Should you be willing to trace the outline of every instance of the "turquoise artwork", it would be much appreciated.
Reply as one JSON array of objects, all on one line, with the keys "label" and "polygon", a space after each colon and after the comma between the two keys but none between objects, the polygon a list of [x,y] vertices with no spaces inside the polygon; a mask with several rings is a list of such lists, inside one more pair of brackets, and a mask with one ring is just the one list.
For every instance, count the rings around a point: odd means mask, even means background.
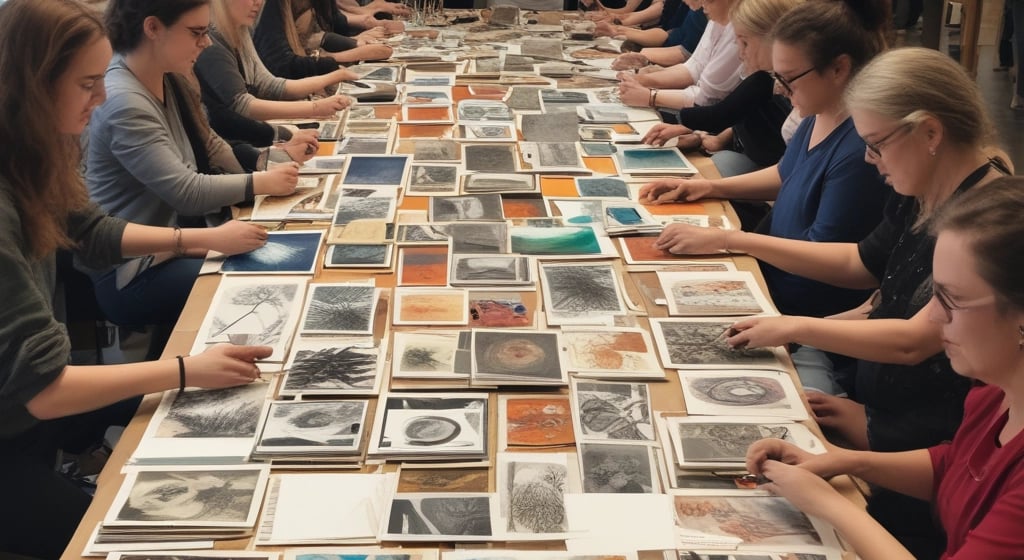
[{"label": "turquoise artwork", "polygon": [[558,255],[601,254],[601,248],[593,229],[589,227],[514,227],[511,231],[511,252],[528,255]]},{"label": "turquoise artwork", "polygon": [[676,149],[627,149],[619,153],[620,159],[623,169],[684,169],[688,167],[685,161]]},{"label": "turquoise artwork", "polygon": [[629,189],[626,183],[620,179],[611,177],[605,178],[576,178],[576,185],[578,193],[582,197],[614,197],[629,198]]}]

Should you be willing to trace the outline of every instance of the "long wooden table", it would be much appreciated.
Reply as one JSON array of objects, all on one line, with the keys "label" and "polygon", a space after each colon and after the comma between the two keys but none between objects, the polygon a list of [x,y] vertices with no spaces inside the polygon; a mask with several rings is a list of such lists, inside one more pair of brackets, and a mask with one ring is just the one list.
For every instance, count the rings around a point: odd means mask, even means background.
[{"label": "long wooden table", "polygon": [[[124,478],[120,471],[136,447],[162,395],[149,395],[143,401],[138,412],[126,430],[98,480],[98,489],[92,504],[64,555],[64,559],[78,559],[93,530],[109,509]],[[219,275],[200,276],[195,284],[190,297],[164,352],[164,358],[188,353],[219,282]],[[667,381],[649,383],[652,405],[655,411],[684,411],[685,407],[678,378],[673,370],[668,372]],[[657,285],[654,272],[626,273],[623,284],[631,301],[642,303],[650,316],[668,316],[664,306],[656,306],[639,284]],[[735,225],[740,223],[727,201],[709,200],[699,204],[677,205],[680,213],[704,212],[710,215],[727,215]],[[334,282],[366,277],[367,273],[318,268],[312,282]],[[832,481],[850,500],[863,504],[863,499],[856,485],[847,477],[838,477]],[[542,193],[549,196],[567,196],[565,179],[553,178],[541,180]],[[738,269],[752,272],[764,288],[764,284],[756,261],[750,257],[734,255],[730,257]],[[717,172],[709,158],[696,154],[689,154],[690,159],[705,177],[718,177]],[[378,287],[387,288],[395,286],[397,278],[392,269],[372,274]],[[426,198],[405,197],[401,210],[426,209]],[[613,169],[607,158],[585,158],[589,167],[598,171]],[[217,548],[241,549],[249,547],[249,540],[218,541]],[[497,392],[491,395],[491,430],[497,429]],[[389,315],[386,309],[378,312],[376,330],[379,339]],[[489,451],[492,465],[497,451],[493,443]],[[490,489],[495,489],[494,472],[491,468]],[[327,154],[333,147],[325,144],[321,150]],[[813,430],[820,435],[820,430],[811,422]],[[373,402],[367,416],[372,418]],[[647,326],[646,319],[641,317],[641,325]],[[539,303],[535,313],[542,313]],[[793,365],[787,364],[791,374]]]}]

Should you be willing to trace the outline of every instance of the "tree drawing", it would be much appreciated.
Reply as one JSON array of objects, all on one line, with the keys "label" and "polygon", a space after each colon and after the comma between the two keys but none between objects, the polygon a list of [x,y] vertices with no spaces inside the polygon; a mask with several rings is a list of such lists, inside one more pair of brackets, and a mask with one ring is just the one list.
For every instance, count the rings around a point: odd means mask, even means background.
[{"label": "tree drawing", "polygon": [[[294,300],[298,287],[294,285],[259,285],[242,288],[229,300],[232,305],[247,306],[247,310],[233,320],[227,321],[218,316],[214,318],[211,327],[210,338],[216,338],[226,334],[234,327],[251,316],[258,320],[262,330],[258,333],[244,333],[250,336],[249,343],[257,343],[272,344],[276,342],[280,334],[280,329],[287,315],[287,304]],[[265,309],[269,308],[275,313],[274,320],[267,323],[258,311]]]}]

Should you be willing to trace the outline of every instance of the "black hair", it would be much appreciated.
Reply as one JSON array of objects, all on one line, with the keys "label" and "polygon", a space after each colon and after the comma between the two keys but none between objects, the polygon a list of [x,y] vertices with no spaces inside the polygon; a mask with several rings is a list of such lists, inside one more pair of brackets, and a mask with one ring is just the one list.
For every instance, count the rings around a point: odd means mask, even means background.
[{"label": "black hair", "polygon": [[177,22],[182,15],[198,7],[209,4],[211,0],[111,0],[105,14],[105,24],[113,50],[123,54],[131,51],[139,45],[143,36],[143,21],[150,16],[156,17],[164,26],[170,26]]}]

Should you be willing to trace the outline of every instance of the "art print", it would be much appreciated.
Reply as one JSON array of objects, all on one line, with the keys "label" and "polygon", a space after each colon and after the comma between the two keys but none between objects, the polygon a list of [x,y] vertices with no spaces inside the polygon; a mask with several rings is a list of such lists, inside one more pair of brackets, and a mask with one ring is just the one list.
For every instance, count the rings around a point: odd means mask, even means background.
[{"label": "art print", "polygon": [[458,167],[453,165],[436,165],[412,164],[406,194],[412,196],[458,195]]},{"label": "art print", "polygon": [[451,248],[453,253],[507,253],[509,245],[507,222],[455,222],[437,226],[439,230],[446,232],[451,241]]},{"label": "art print", "polygon": [[239,274],[311,274],[315,271],[317,257],[323,238],[323,231],[281,231],[279,232],[269,232],[266,245],[249,252],[230,256],[221,264],[221,272]]},{"label": "art print", "polygon": [[409,158],[403,155],[379,156],[360,155],[350,157],[342,182],[347,185],[387,185],[396,186],[403,185]]},{"label": "art print", "polygon": [[629,187],[622,179],[615,177],[590,178],[576,177],[574,180],[578,194],[582,197],[624,198],[629,199],[630,195]]},{"label": "art print", "polygon": [[445,222],[481,220],[503,220],[501,197],[497,194],[481,194],[477,195],[470,195],[443,197],[430,197],[429,219],[433,222]]},{"label": "art print", "polygon": [[463,192],[467,194],[482,193],[526,192],[537,191],[537,185],[532,174],[512,174],[474,173],[465,176],[463,183]]},{"label": "art print", "polygon": [[459,121],[512,121],[512,112],[505,103],[498,101],[475,99],[466,99],[458,102],[457,111]]},{"label": "art print", "polygon": [[599,242],[593,228],[581,226],[545,227],[530,226],[512,227],[510,231],[512,252],[527,255],[560,255],[564,256],[605,254],[603,248]]},{"label": "art print", "polygon": [[673,496],[677,527],[684,531],[683,535],[692,535],[696,538],[732,543],[731,549],[737,544],[766,546],[823,545],[822,538],[811,520],[782,497],[766,496],[707,496],[677,494]]},{"label": "art print", "polygon": [[681,550],[677,550],[678,560],[840,560],[842,556],[838,551],[804,552],[772,552],[757,550],[751,550],[741,553],[723,553],[723,551],[703,550]]},{"label": "art print", "polygon": [[563,339],[568,350],[569,370],[577,373],[583,377],[590,377],[644,379],[663,379],[665,375],[654,354],[654,345],[647,331],[639,328],[606,328],[562,327]]},{"label": "art print", "polygon": [[363,549],[347,547],[335,549],[319,547],[307,549],[291,549],[285,553],[285,560],[439,560],[439,551],[435,549],[413,549],[409,548],[393,549],[381,548]]},{"label": "art print", "polygon": [[436,493],[440,492],[455,493],[475,492],[482,493],[489,492],[489,473],[487,468],[461,467],[446,468],[438,466],[431,466],[422,468],[407,464],[400,467],[397,493]]},{"label": "art print", "polygon": [[506,104],[512,109],[519,111],[539,111],[542,109],[539,92],[541,88],[537,87],[518,86],[510,88],[506,101]]},{"label": "art print", "polygon": [[235,387],[222,389],[190,390],[180,394],[168,393],[165,399],[169,405],[166,409],[166,413],[156,424],[157,428],[151,436],[159,438],[251,438],[255,436],[268,392],[268,385],[264,383],[254,383]]},{"label": "art print", "polygon": [[487,453],[487,395],[482,393],[440,394],[406,393],[392,393],[378,401],[373,433],[378,437],[371,443],[370,455],[393,457],[430,457],[449,456],[480,457]]},{"label": "art print", "polygon": [[464,290],[436,290],[416,288],[400,288],[395,289],[393,325],[465,325],[468,321],[468,292]]},{"label": "art print", "polygon": [[585,493],[638,493],[645,494],[658,493],[659,489],[651,449],[648,445],[642,445],[622,443],[580,443],[579,457]]},{"label": "art print", "polygon": [[391,197],[368,197],[340,196],[334,213],[333,226],[343,226],[353,221],[360,220],[379,220],[392,221],[395,213],[396,201]]},{"label": "art print", "polygon": [[461,136],[465,141],[482,142],[513,142],[517,140],[517,135],[514,126],[510,123],[495,123],[466,124],[460,125]]},{"label": "art print", "polygon": [[520,142],[519,146],[522,152],[524,160],[531,164],[533,170],[540,171],[564,171],[587,170],[581,158],[577,144],[573,142]]},{"label": "art print", "polygon": [[305,289],[306,279],[282,278],[258,278],[240,277],[222,279],[191,350],[193,354],[202,352],[210,345],[218,343],[229,343],[239,345],[266,345],[274,347],[273,354],[262,361],[279,363],[284,360],[286,348],[299,318],[299,311]]},{"label": "art print", "polygon": [[678,464],[682,467],[711,468],[715,467],[734,468],[738,465],[742,466],[749,446],[760,439],[772,438],[785,440],[810,453],[820,454],[825,451],[823,443],[803,425],[767,417],[687,417],[667,418],[670,439],[673,445]]},{"label": "art print", "polygon": [[668,304],[670,315],[701,316],[738,316],[774,313],[770,303],[758,286],[756,280],[750,272],[742,271],[728,273],[664,272],[659,271],[657,274]]},{"label": "art print", "polygon": [[452,140],[419,140],[415,144],[413,160],[417,162],[431,161],[448,162],[456,162],[461,160],[461,147],[459,143]]},{"label": "art print", "polygon": [[580,323],[590,324],[607,322],[610,316],[626,314],[626,310],[614,268],[609,264],[553,264],[541,263],[541,270],[544,286],[544,299],[549,323],[554,325]]},{"label": "art print", "polygon": [[[393,82],[397,82],[401,66],[368,65],[370,64],[364,64],[353,65],[352,69],[360,80],[388,81]],[[351,111],[359,107],[350,107],[349,110]]]},{"label": "art print", "polygon": [[529,327],[534,324],[532,307],[526,304],[520,294],[505,292],[498,293],[486,292],[471,292],[469,303],[470,319],[469,326],[474,327],[507,328],[520,327]]},{"label": "art print", "polygon": [[544,198],[537,194],[511,194],[507,193],[502,195],[502,203],[504,216],[511,219],[522,218],[543,218],[549,216],[548,205]]},{"label": "art print", "polygon": [[473,333],[473,362],[474,379],[487,379],[498,383],[516,381],[527,383],[553,384],[565,384],[566,374],[561,363],[559,333],[544,331],[512,331],[477,329]]},{"label": "art print", "polygon": [[367,401],[359,400],[340,401],[276,401],[271,404],[263,430],[256,447],[258,453],[296,453],[312,450],[319,453],[327,451],[334,453],[358,453],[366,421]]},{"label": "art print", "polygon": [[327,254],[325,258],[325,268],[385,268],[391,266],[393,245],[389,243],[381,244],[336,244],[328,246]]},{"label": "art print", "polygon": [[204,551],[197,553],[183,553],[179,551],[155,551],[151,552],[111,552],[107,554],[107,560],[279,560],[279,553],[271,553],[236,551]]},{"label": "art print", "polygon": [[517,153],[513,144],[493,143],[495,144],[466,144],[462,145],[463,155],[462,160],[467,171],[494,173],[515,173],[516,167]]},{"label": "art print", "polygon": [[448,246],[425,246],[423,247],[404,247],[400,251],[398,274],[398,286],[447,286],[448,270]]},{"label": "art print", "polygon": [[482,541],[492,540],[494,536],[492,495],[487,494],[463,493],[465,494],[396,494],[392,500],[386,518],[386,525],[381,538],[386,540],[403,541],[417,540]]},{"label": "art print", "polygon": [[293,348],[291,357],[285,367],[285,375],[280,394],[285,395],[316,394],[321,395],[376,394],[380,383],[380,368],[378,350],[369,339],[358,338],[335,340],[312,340],[300,339]]},{"label": "art print", "polygon": [[337,142],[335,153],[339,154],[369,156],[383,156],[389,153],[390,140],[386,137],[368,136],[349,136]]},{"label": "art print", "polygon": [[532,283],[532,270],[528,257],[516,255],[503,255],[453,254],[449,283],[453,285],[480,286],[505,285],[522,285]]},{"label": "art print", "polygon": [[[450,123],[454,122],[452,113],[452,109],[450,105],[403,105],[402,110],[402,121],[407,122],[432,123]],[[435,85],[433,84],[423,84],[426,85]]]},{"label": "art print", "polygon": [[781,362],[772,349],[733,348],[728,345],[724,333],[732,326],[731,322],[706,319],[665,319],[651,318],[650,323],[662,362],[665,367],[681,369],[734,369],[738,367],[758,369],[780,369]]},{"label": "art print", "polygon": [[538,114],[527,114],[519,116],[519,127],[523,134],[523,139],[529,142],[575,142],[579,139],[578,134],[578,124],[576,115],[570,112],[552,114],[548,113]]},{"label": "art print", "polygon": [[393,333],[394,346],[392,356],[392,378],[466,378],[466,374],[456,373],[456,357],[459,350],[459,333],[430,331],[421,332],[397,331]]},{"label": "art print", "polygon": [[503,451],[509,447],[554,447],[575,445],[576,440],[573,427],[572,408],[568,396],[538,396],[534,397],[499,395],[499,451]]},{"label": "art print", "polygon": [[627,174],[663,173],[668,172],[686,175],[696,174],[696,169],[675,147],[667,148],[649,148],[621,148],[616,155],[621,172]]},{"label": "art print", "polygon": [[[332,212],[323,208],[322,203],[329,188],[337,176],[329,175],[323,175],[316,177],[301,177],[294,193],[287,196],[274,196],[262,195],[257,197],[252,210],[250,220],[287,220],[310,219],[325,220],[330,218]],[[312,184],[302,184],[308,181]]]},{"label": "art print", "polygon": [[404,98],[404,102],[409,104],[420,105],[426,104],[447,105],[451,104],[451,87],[436,88],[428,87],[406,87]]},{"label": "art print", "polygon": [[244,528],[253,526],[269,473],[269,467],[264,466],[205,467],[149,468],[129,469],[125,480],[103,522],[103,526],[165,527],[169,524],[178,527],[205,527]]},{"label": "art print", "polygon": [[710,374],[694,372],[680,372],[680,380],[688,415],[754,415],[803,420],[808,418],[806,409],[789,374],[785,372],[755,372],[731,371],[718,374]]},{"label": "art print", "polygon": [[396,242],[403,244],[416,244],[447,245],[450,237],[448,229],[437,225],[428,223],[420,224],[408,223],[410,224],[398,224],[397,229]]},{"label": "art print", "polygon": [[375,312],[379,294],[373,286],[354,284],[311,284],[301,323],[301,333],[305,335],[314,334],[336,335],[341,334],[372,334]]},{"label": "art print", "polygon": [[647,384],[638,383],[618,383],[585,381],[575,380],[573,386],[577,420],[581,440],[607,440],[654,441],[654,432],[651,416],[651,407]]},{"label": "art print", "polygon": [[573,490],[570,486],[570,478],[567,454],[554,453],[540,454],[512,453],[499,453],[497,464],[497,487],[504,537],[511,540],[538,538],[553,538],[568,531],[568,522],[566,514],[564,494]]}]

